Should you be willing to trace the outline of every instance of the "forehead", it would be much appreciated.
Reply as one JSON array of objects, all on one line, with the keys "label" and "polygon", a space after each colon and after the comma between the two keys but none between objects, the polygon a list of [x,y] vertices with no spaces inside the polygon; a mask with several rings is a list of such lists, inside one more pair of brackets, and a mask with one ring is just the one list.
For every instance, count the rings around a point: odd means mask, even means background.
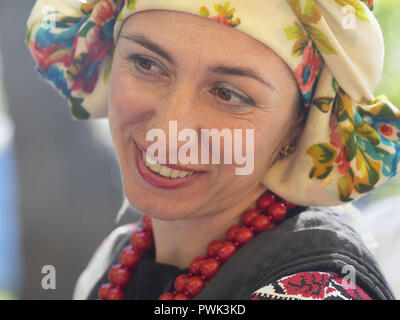
[{"label": "forehead", "polygon": [[250,56],[254,59],[258,57],[267,58],[274,61],[274,63],[285,63],[270,48],[261,42],[247,34],[234,28],[206,18],[189,13],[170,10],[146,10],[134,14],[125,21],[120,34],[130,34],[140,32],[155,41],[171,48],[175,48],[181,50],[188,49],[199,52],[198,50],[216,53],[220,52],[225,55],[228,50],[231,55],[238,56]]}]

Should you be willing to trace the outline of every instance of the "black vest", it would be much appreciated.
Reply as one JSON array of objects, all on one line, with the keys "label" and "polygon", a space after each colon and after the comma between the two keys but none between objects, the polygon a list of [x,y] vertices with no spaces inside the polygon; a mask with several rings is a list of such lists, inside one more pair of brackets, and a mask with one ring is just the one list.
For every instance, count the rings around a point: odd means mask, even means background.
[{"label": "black vest", "polygon": [[[355,283],[373,299],[395,299],[393,294],[382,273],[374,257],[366,247],[357,232],[347,224],[343,215],[336,212],[334,207],[302,207],[303,211],[286,219],[274,228],[259,234],[235,253],[233,257],[226,262],[203,290],[196,296],[194,300],[247,300],[252,296],[253,292],[262,287],[285,276],[300,272],[316,271],[325,272],[333,272],[344,277],[349,270],[342,267],[349,266],[355,271]],[[156,299],[162,292],[173,291],[173,283],[176,276],[183,272],[188,273],[188,269],[181,270],[173,266],[161,265],[153,261],[154,249],[146,253],[146,258],[142,259],[130,283],[125,290],[126,299]],[[99,286],[107,281],[107,270],[89,294],[88,299],[97,299]],[[130,233],[126,235],[126,241],[122,241],[110,266],[118,263],[119,254],[123,247],[129,244]],[[145,290],[151,290],[150,282],[159,284],[158,292],[153,296]]]}]

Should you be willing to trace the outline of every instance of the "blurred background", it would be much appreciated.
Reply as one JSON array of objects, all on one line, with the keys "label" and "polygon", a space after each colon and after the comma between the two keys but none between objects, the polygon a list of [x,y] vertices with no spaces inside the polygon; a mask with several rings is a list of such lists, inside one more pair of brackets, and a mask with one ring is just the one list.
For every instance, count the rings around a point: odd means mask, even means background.
[{"label": "blurred background", "polygon": [[[117,226],[138,220],[138,216],[130,210],[116,225],[115,219],[123,200],[123,195],[118,164],[110,145],[107,123],[101,120],[84,122],[72,120],[66,102],[35,73],[33,61],[24,43],[27,19],[35,1],[0,0],[0,50],[1,56],[0,79],[0,299],[71,299],[76,280],[100,242]],[[354,203],[361,209],[362,215],[360,222],[366,235],[372,237],[380,244],[370,240],[377,258],[396,295],[400,298],[400,215],[396,214],[400,209],[400,178],[396,178]],[[400,0],[376,0],[375,13],[383,29],[386,48],[386,59],[384,73],[374,95],[386,94],[396,106],[400,106]],[[56,269],[56,289],[46,290],[42,288],[42,267],[50,264]]]}]

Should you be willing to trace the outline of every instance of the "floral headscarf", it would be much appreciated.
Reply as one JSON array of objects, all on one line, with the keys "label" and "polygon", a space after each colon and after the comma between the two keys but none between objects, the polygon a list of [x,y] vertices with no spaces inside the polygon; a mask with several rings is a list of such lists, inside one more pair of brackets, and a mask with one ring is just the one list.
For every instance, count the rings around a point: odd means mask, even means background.
[{"label": "floral headscarf", "polygon": [[372,12],[374,0],[234,0],[219,4],[212,0],[62,0],[56,1],[38,0],[28,21],[27,44],[37,64],[37,71],[67,99],[74,119],[89,119],[107,116],[107,85],[115,42],[124,21],[131,15],[143,10],[158,9],[181,11],[201,16],[240,30],[264,43],[282,58],[293,71],[302,94],[305,106],[306,121],[294,153],[275,162],[267,172],[263,181],[266,187],[289,201],[301,205],[337,205],[354,200],[396,175],[399,170],[400,152],[400,112],[384,96],[374,97],[372,93],[382,73],[384,53],[383,39],[380,27]]}]

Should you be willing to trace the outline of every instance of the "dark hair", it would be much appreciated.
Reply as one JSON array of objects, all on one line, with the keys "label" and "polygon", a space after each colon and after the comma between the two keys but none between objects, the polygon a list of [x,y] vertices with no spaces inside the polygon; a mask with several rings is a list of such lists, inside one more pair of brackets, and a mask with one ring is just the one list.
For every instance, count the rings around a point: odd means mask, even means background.
[{"label": "dark hair", "polygon": [[299,86],[298,88],[295,100],[295,108],[291,126],[291,128],[294,128],[298,120],[304,111],[304,101],[303,96],[301,92]]}]

